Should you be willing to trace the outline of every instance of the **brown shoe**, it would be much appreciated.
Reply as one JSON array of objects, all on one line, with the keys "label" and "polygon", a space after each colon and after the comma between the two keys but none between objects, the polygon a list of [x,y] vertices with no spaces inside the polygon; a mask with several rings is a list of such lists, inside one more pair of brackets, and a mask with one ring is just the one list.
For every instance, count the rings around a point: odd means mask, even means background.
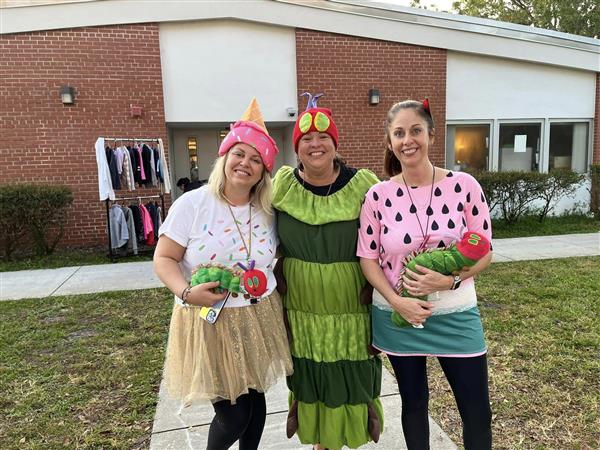
[{"label": "brown shoe", "polygon": [[381,424],[379,418],[375,409],[373,403],[368,403],[368,421],[367,425],[369,434],[373,441],[376,443],[378,442],[381,432]]},{"label": "brown shoe", "polygon": [[289,440],[296,432],[298,428],[298,401],[294,400],[290,409],[287,417],[286,428],[286,435]]}]

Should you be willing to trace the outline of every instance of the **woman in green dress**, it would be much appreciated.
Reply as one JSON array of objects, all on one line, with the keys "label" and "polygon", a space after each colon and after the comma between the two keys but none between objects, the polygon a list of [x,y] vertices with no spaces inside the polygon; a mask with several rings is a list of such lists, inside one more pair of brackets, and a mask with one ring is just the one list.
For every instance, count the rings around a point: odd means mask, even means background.
[{"label": "woman in green dress", "polygon": [[287,431],[290,438],[296,431],[301,442],[321,448],[357,447],[371,440],[377,441],[383,424],[383,414],[379,398],[381,383],[381,359],[369,352],[371,336],[369,307],[360,303],[360,293],[366,282],[356,256],[358,218],[365,192],[379,180],[372,172],[364,169],[357,170],[346,166],[337,154],[338,132],[329,109],[317,107],[316,98],[309,97],[307,110],[300,115],[294,127],[293,140],[300,164],[296,169],[286,166],[279,169],[274,180],[274,205],[277,215],[277,224],[287,290],[283,298],[289,324],[294,372],[287,380],[291,392]]}]

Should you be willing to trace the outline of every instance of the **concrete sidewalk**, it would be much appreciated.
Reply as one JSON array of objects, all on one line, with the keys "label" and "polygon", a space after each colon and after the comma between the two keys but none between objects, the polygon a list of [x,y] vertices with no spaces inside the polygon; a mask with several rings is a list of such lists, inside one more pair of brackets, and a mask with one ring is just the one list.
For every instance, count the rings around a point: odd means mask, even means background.
[{"label": "concrete sidewalk", "polygon": [[[131,290],[162,287],[163,285],[153,272],[151,260],[141,262],[121,263],[87,266],[69,267],[54,269],[30,270],[0,273],[0,300],[12,300],[24,298],[42,298],[53,296],[68,295],[123,290]],[[578,234],[505,239],[494,239],[494,262],[499,262],[600,255],[600,232],[598,233]]]},{"label": "concrete sidewalk", "polygon": [[[131,290],[162,287],[162,283],[153,273],[151,261],[134,263],[125,263],[0,273],[0,300],[14,300],[24,298],[42,298],[54,296],[124,290]],[[208,428],[214,412],[210,403],[202,403],[181,410],[179,403],[169,400],[161,386],[152,434],[151,450],[176,449],[205,449]],[[494,262],[600,255],[600,233],[580,234],[494,240]],[[295,436],[289,441],[285,436],[285,421],[287,414],[287,388],[283,379],[267,395],[267,421],[260,449],[289,449],[310,448],[301,445]],[[361,448],[406,449],[400,423],[401,403],[394,377],[384,369],[381,396],[386,416],[386,426],[379,443],[367,445]],[[456,446],[436,423],[430,419],[431,433],[431,448],[435,450],[455,450]]]}]

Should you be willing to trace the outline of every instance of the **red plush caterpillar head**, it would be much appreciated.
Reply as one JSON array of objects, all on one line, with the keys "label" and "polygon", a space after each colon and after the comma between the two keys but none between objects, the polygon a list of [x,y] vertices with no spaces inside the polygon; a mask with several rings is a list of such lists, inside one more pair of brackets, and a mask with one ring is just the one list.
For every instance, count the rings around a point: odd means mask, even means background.
[{"label": "red plush caterpillar head", "polygon": [[267,278],[264,272],[258,269],[254,268],[255,264],[255,260],[251,260],[248,267],[244,266],[243,264],[239,263],[238,264],[243,270],[244,268],[243,279],[244,288],[247,293],[256,298],[260,297],[266,292],[267,288]]},{"label": "red plush caterpillar head", "polygon": [[456,245],[457,250],[465,257],[471,260],[476,261],[480,259],[490,251],[490,242],[486,237],[476,232],[468,231],[464,233],[462,238]]}]

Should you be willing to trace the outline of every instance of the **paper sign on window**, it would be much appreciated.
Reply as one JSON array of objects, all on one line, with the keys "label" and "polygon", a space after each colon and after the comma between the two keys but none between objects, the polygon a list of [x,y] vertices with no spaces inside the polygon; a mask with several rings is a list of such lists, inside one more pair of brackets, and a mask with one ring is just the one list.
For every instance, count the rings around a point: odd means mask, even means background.
[{"label": "paper sign on window", "polygon": [[514,138],[514,152],[517,153],[525,153],[526,149],[527,135],[515,135]]}]

